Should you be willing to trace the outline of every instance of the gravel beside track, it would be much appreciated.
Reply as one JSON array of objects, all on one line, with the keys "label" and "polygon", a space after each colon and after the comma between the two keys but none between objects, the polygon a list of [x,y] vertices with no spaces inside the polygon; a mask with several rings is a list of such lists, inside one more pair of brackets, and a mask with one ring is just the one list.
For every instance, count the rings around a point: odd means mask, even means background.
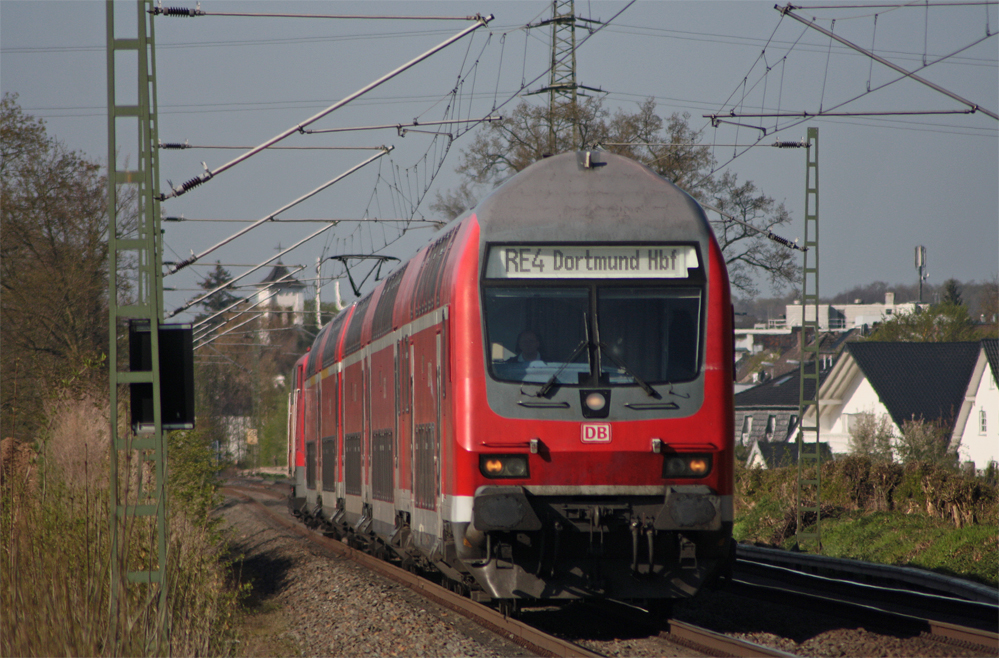
[{"label": "gravel beside track", "polygon": [[[411,591],[317,545],[265,518],[236,496],[228,496],[219,512],[231,529],[234,552],[242,557],[242,581],[253,585],[240,643],[235,653],[244,656],[527,656],[528,651],[425,599]],[[708,592],[691,601],[676,604],[675,618],[722,633],[798,655],[815,656],[959,656],[997,655],[916,636],[905,636],[784,605],[761,602],[727,592]],[[694,656],[698,652],[670,644],[639,611],[626,610],[623,615],[595,612],[582,602],[561,607],[525,608],[520,620],[606,656]],[[276,497],[254,496],[269,508],[286,515],[285,486],[270,486]]]},{"label": "gravel beside track", "polygon": [[[532,656],[519,646],[491,634],[461,616],[430,603],[409,590],[315,546],[259,517],[238,497],[228,497],[219,512],[231,529],[234,554],[242,556],[242,580],[254,586],[237,656]],[[284,508],[284,500],[260,501],[275,509]]]},{"label": "gravel beside track", "polygon": [[869,629],[860,624],[791,606],[758,602],[722,591],[709,593],[677,608],[677,618],[732,636],[804,656],[863,656],[908,657],[981,656],[983,651],[949,644],[926,637],[894,634],[884,629]]}]

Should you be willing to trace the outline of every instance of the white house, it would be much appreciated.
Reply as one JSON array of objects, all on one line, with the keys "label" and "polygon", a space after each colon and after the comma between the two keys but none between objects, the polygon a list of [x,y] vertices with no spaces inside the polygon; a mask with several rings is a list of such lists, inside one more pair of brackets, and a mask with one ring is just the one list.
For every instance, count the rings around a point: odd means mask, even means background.
[{"label": "white house", "polygon": [[954,436],[961,439],[959,451],[961,463],[971,462],[978,471],[984,470],[990,462],[999,461],[999,372],[999,339],[986,339],[981,342],[981,349],[975,364],[960,413],[955,424]]},{"label": "white house", "polygon": [[263,311],[261,318],[268,318],[272,312],[284,311],[279,316],[281,325],[304,325],[305,285],[292,277],[288,277],[289,271],[280,261],[271,270],[269,274],[257,285],[258,289],[253,298],[254,303],[267,299],[258,307]]},{"label": "white house", "polygon": [[[895,434],[901,434],[901,426],[911,418],[939,422],[950,428],[956,428],[981,347],[978,342],[942,343],[860,342],[847,344],[844,353],[820,386],[819,403],[820,416],[819,429],[821,441],[829,443],[834,453],[849,453],[850,431],[859,414],[870,413],[878,417],[886,414],[893,421]],[[814,407],[807,411],[802,423],[806,426],[814,425]]]}]

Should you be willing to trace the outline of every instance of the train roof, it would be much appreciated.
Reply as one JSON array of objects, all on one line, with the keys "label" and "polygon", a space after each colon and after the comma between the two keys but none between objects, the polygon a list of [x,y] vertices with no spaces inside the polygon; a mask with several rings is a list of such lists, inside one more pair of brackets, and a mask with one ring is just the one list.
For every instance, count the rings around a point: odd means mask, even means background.
[{"label": "train roof", "polygon": [[711,230],[701,206],[688,194],[644,165],[623,156],[599,151],[584,151],[545,158],[518,173],[483,200],[473,211],[480,225],[482,242],[527,241],[633,242],[702,241],[709,239]]}]

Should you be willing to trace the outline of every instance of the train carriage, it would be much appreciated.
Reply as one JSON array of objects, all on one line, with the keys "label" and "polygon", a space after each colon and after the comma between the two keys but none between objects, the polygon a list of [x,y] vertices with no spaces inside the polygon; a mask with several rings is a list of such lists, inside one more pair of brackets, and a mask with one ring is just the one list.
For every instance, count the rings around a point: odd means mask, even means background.
[{"label": "train carriage", "polygon": [[309,521],[364,548],[435,568],[479,600],[558,599],[605,596],[623,599],[667,599],[689,596],[729,567],[732,554],[733,429],[731,300],[723,258],[701,208],[692,198],[644,166],[619,156],[592,151],[546,158],[513,177],[319,333],[297,382],[304,431],[288,437],[297,465],[293,508]]}]

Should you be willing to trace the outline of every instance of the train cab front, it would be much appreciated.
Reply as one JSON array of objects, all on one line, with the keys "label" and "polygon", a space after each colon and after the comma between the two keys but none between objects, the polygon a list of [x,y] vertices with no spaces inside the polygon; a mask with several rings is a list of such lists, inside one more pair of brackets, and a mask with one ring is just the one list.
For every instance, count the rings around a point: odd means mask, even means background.
[{"label": "train cab front", "polygon": [[721,347],[724,342],[719,300],[711,298],[702,251],[697,244],[503,245],[490,248],[481,287],[488,409],[477,424],[468,469],[474,473],[471,521],[454,525],[456,551],[487,597],[499,599],[555,599],[599,597],[639,600],[690,597],[711,579],[729,570],[732,553],[732,451],[730,351]]}]

